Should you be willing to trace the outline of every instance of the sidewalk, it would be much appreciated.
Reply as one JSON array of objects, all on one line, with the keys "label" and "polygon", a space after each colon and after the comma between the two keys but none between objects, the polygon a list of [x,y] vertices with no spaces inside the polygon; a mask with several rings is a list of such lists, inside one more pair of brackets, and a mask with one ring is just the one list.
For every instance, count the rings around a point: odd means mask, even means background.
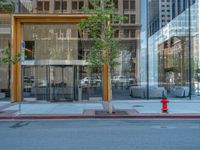
[{"label": "sidewalk", "polygon": [[122,100],[120,101],[112,101],[112,104],[114,112],[113,114],[109,114],[104,111],[103,110],[102,102],[91,102],[85,101],[87,102],[53,103],[47,103],[49,102],[41,103],[40,102],[34,103],[23,103],[20,105],[17,103],[4,102],[0,102],[0,119],[52,119],[87,118],[200,118],[200,100],[192,101],[171,101],[168,105],[169,110],[168,113],[162,113],[160,100],[150,100],[148,101],[142,100],[135,101]]}]

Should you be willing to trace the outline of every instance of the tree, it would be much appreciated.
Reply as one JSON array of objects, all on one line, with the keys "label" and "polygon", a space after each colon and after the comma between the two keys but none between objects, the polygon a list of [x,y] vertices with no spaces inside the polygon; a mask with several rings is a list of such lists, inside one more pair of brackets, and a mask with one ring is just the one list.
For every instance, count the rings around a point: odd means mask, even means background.
[{"label": "tree", "polygon": [[10,89],[9,91],[10,88],[11,72],[11,65],[17,64],[19,62],[22,55],[21,53],[13,54],[15,55],[11,54],[11,52],[10,48],[6,48],[1,50],[0,51],[0,67],[3,65],[8,65],[8,80],[9,78],[8,83],[8,87],[7,87],[9,94],[10,92],[9,93]]},{"label": "tree", "polygon": [[12,13],[13,11],[14,6],[15,8],[15,2],[11,0],[11,1],[4,0],[0,0],[0,13]]},{"label": "tree", "polygon": [[[18,63],[20,61],[21,53],[13,54],[11,54],[10,44],[8,44],[8,48],[1,49],[0,52],[0,66],[3,65],[8,65],[8,74],[9,78],[8,85],[8,89],[10,89],[11,69],[11,65]],[[15,6],[15,2],[14,1],[0,0],[0,13],[8,14],[12,13]]]},{"label": "tree", "polygon": [[92,39],[93,43],[87,56],[87,60],[89,68],[93,69],[96,68],[100,68],[103,72],[103,100],[106,101],[110,101],[112,98],[111,77],[110,71],[111,67],[115,67],[118,63],[115,58],[119,57],[119,53],[120,54],[118,41],[114,38],[114,34],[118,30],[112,26],[111,23],[114,22],[119,22],[123,20],[124,18],[118,13],[116,11],[113,3],[112,0],[94,0],[90,1],[93,6],[94,9],[84,9],[85,12],[92,15],[89,18],[82,20],[82,22],[78,24],[78,27],[81,33],[87,33]]},{"label": "tree", "polygon": [[11,52],[10,48],[7,48],[0,50],[0,64],[11,64],[9,65],[14,64],[15,64],[19,62],[20,61],[21,53],[19,53],[12,55]]}]

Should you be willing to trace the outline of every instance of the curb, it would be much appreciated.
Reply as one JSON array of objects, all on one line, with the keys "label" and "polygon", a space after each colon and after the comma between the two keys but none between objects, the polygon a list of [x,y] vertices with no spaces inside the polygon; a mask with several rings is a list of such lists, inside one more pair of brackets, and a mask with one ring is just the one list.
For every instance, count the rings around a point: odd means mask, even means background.
[{"label": "curb", "polygon": [[119,115],[116,116],[112,115],[91,116],[83,115],[28,115],[10,116],[0,116],[0,120],[41,120],[45,119],[43,120],[64,119],[200,119],[200,114],[197,115],[193,114],[157,114],[141,114],[139,115]]}]

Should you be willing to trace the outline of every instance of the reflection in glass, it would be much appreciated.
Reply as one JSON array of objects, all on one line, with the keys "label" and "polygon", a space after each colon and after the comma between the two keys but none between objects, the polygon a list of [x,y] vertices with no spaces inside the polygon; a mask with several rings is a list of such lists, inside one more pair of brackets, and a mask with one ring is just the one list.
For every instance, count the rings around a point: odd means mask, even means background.
[{"label": "reflection in glass", "polygon": [[29,60],[33,60],[31,59],[40,60],[48,59],[57,60],[55,59],[62,60],[78,60],[78,53],[80,49],[79,47],[81,46],[78,40],[78,32],[76,28],[76,25],[72,24],[24,24],[23,29],[24,27],[24,32],[23,39],[25,43],[26,51],[25,49],[26,59]]}]

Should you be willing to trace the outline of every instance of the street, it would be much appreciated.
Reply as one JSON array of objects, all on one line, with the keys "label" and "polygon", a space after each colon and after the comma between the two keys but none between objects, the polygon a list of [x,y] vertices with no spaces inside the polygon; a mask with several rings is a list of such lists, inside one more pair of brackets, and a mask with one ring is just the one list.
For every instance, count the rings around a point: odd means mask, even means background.
[{"label": "street", "polygon": [[20,121],[0,121],[0,150],[200,150],[200,120],[145,120],[123,119],[113,120],[99,119],[91,120],[58,120]]}]

